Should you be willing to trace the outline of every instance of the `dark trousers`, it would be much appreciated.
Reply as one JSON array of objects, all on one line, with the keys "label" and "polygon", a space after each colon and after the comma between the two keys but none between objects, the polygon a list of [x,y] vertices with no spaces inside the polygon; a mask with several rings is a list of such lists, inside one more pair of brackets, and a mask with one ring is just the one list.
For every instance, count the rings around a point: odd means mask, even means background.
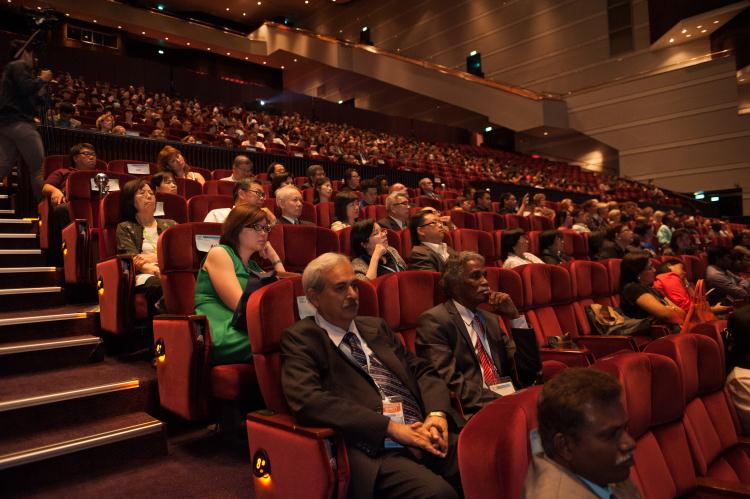
[{"label": "dark trousers", "polygon": [[163,294],[161,286],[160,278],[156,276],[152,276],[147,279],[145,283],[136,287],[135,291],[138,292],[144,293],[148,306],[149,317],[152,317],[157,314],[156,304],[161,298]]},{"label": "dark trousers", "polygon": [[57,266],[62,266],[63,261],[62,248],[62,231],[71,221],[66,202],[52,207],[49,214],[48,229],[48,241],[49,245],[48,252],[48,260],[50,264]]},{"label": "dark trousers", "polygon": [[17,122],[0,128],[0,179],[7,176],[20,157],[24,166],[28,169],[34,198],[38,202],[41,198],[43,181],[42,176],[42,167],[44,159],[44,148],[42,140],[36,128],[32,123],[24,122]]}]

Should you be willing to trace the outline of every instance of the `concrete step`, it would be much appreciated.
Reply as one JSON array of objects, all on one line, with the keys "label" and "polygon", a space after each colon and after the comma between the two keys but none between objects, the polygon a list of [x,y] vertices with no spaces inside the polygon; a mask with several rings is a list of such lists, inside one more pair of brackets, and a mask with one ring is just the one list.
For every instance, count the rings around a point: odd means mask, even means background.
[{"label": "concrete step", "polygon": [[46,258],[41,249],[0,249],[0,267],[38,267],[46,265]]},{"label": "concrete step", "polygon": [[0,289],[16,287],[21,283],[25,286],[32,287],[59,286],[63,281],[63,273],[61,268],[46,266],[40,267],[0,267]]},{"label": "concrete step", "polygon": [[67,306],[42,309],[32,311],[26,310],[0,313],[0,346],[6,343],[53,339],[81,335],[99,335],[98,305],[65,305]]},{"label": "concrete step", "polygon": [[37,233],[38,219],[10,218],[4,216],[0,216],[0,232],[7,233]]},{"label": "concrete step", "polygon": [[49,370],[101,361],[103,357],[103,339],[89,334],[70,337],[5,343],[0,344],[0,375]]},{"label": "concrete step", "polygon": [[0,289],[0,312],[4,312],[16,310],[30,310],[63,305],[65,302],[65,297],[62,287],[58,286],[50,286],[46,287],[12,288]]},{"label": "concrete step", "polygon": [[32,233],[28,234],[10,233],[0,233],[0,249],[39,249],[39,243],[38,236]]}]

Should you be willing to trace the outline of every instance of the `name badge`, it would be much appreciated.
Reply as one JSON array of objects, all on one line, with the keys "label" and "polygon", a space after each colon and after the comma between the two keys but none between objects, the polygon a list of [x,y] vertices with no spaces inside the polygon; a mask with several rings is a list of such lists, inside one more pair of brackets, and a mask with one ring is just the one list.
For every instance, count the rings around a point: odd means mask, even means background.
[{"label": "name badge", "polygon": [[[120,190],[119,183],[119,179],[108,179],[109,192],[118,191]],[[99,188],[95,181],[93,177],[90,180],[90,186],[92,191],[98,192]]]},{"label": "name badge", "polygon": [[500,379],[500,383],[495,384],[488,387],[491,391],[501,396],[505,396],[515,394],[515,389],[510,378],[505,377]]},{"label": "name badge", "polygon": [[203,235],[195,234],[195,241],[196,249],[200,252],[207,252],[213,247],[218,245],[220,240],[220,235]]},{"label": "name badge", "polygon": [[150,174],[150,167],[148,163],[127,163],[127,173],[135,175],[146,175]]},{"label": "name badge", "polygon": [[299,152],[295,152],[293,156],[296,157],[300,157],[298,158],[304,157],[304,154]]},{"label": "name badge", "polygon": [[305,319],[303,318],[314,316],[316,312],[316,308],[309,302],[306,296],[300,296],[296,297],[298,312],[300,319]]},{"label": "name badge", "polygon": [[[387,398],[387,397],[382,400],[383,411],[383,415],[395,422],[401,424],[405,424],[402,401],[396,397]],[[403,445],[387,437],[384,442],[384,447],[388,449],[399,448],[403,448]]]},{"label": "name badge", "polygon": [[164,207],[164,203],[162,202],[157,201],[156,203],[154,215],[155,217],[164,216],[165,216]]}]

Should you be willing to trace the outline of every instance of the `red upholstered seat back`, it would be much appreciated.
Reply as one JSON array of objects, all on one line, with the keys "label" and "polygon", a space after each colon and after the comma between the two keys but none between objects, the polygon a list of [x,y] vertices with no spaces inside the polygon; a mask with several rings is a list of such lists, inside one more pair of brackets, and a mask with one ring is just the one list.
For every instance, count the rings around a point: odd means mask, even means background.
[{"label": "red upholstered seat back", "polygon": [[[490,288],[494,291],[498,291],[506,293],[510,296],[517,309],[522,313],[526,308],[524,300],[523,284],[520,274],[513,270],[494,267],[486,267],[487,278]],[[502,317],[502,322],[501,326],[504,326],[506,334],[511,331],[509,320],[505,317]],[[489,306],[484,305],[479,306],[484,309],[489,310]]]},{"label": "red upholstered seat back", "polygon": [[740,430],[735,409],[724,387],[724,365],[719,345],[709,337],[698,334],[683,334],[664,337],[649,344],[645,351],[664,355],[675,361],[682,375],[683,381],[683,397],[686,405],[685,414],[685,425],[696,465],[698,474],[732,482],[750,483],[750,459],[745,451],[737,447],[739,442]]},{"label": "red upholstered seat back", "polygon": [[554,221],[548,217],[536,215],[531,215],[528,217],[530,230],[537,231],[551,230],[554,229]]},{"label": "red upholstered seat back", "polygon": [[527,237],[529,241],[529,252],[537,256],[541,256],[540,244],[539,239],[540,231],[536,230],[533,230],[526,233]]},{"label": "red upholstered seat back", "polygon": [[325,202],[323,203],[319,203],[315,206],[317,222],[318,226],[326,228],[330,228],[332,222],[334,218],[334,207],[333,202]]},{"label": "red upholstered seat back", "polygon": [[[229,177],[233,175],[233,173],[232,169],[216,169],[212,171],[212,177],[210,177],[214,180],[220,180],[223,178]],[[234,184],[232,183],[230,182],[230,184]],[[208,180],[208,178],[205,179]]]},{"label": "red upholstered seat back", "polygon": [[154,163],[144,161],[134,160],[119,159],[110,161],[107,165],[107,169],[111,172],[121,173],[125,173],[137,176],[141,176],[143,174],[133,174],[128,171],[128,164],[148,164],[149,168],[149,173],[144,175],[153,175],[159,171],[158,166]]},{"label": "red upholstered seat back", "polygon": [[182,178],[175,178],[177,189],[178,194],[182,196],[186,199],[189,199],[195,196],[199,195],[203,193],[203,189],[200,183],[194,180]]},{"label": "red upholstered seat back", "polygon": [[196,275],[206,254],[197,250],[195,243],[195,235],[221,235],[221,224],[197,222],[177,225],[163,232],[160,237],[157,253],[161,274],[161,282],[167,313],[189,315],[194,314],[194,299]]},{"label": "red upholstered seat back", "polygon": [[201,174],[205,180],[208,180],[212,178],[212,175],[211,170],[205,168],[194,166],[190,166],[190,171]]},{"label": "red upholstered seat back", "polygon": [[647,353],[624,353],[603,359],[595,363],[592,367],[613,375],[623,387],[622,399],[629,417],[628,432],[637,442],[634,457],[635,464],[631,471],[631,477],[640,490],[643,497],[664,499],[680,496],[692,491],[696,485],[696,477],[683,420],[684,402],[682,396],[682,378],[675,362],[664,356]]},{"label": "red upholstered seat back", "polygon": [[[91,179],[101,172],[95,171],[75,171],[68,176],[67,181],[67,191],[68,209],[71,219],[86,219],[92,228],[99,227],[99,204],[100,200],[98,191],[92,191],[91,186]],[[108,172],[107,175],[110,179],[118,179],[121,190],[128,181],[136,178],[130,175],[112,172]]]},{"label": "red upholstered seat back", "polygon": [[[295,323],[300,319],[296,298],[304,295],[301,277],[280,280],[253,293],[247,302],[248,333],[258,382],[267,408],[276,412],[289,413],[281,386],[281,363],[279,347],[283,331]],[[360,308],[359,315],[377,315],[378,307],[375,289],[369,282],[357,280],[360,300]]]},{"label": "red upholstered seat back", "polygon": [[486,265],[495,265],[498,259],[498,255],[495,249],[494,242],[490,233],[474,229],[458,229],[451,232],[453,247],[456,251],[470,251],[478,253],[484,257],[486,261]]},{"label": "red upholstered seat back", "polygon": [[414,242],[412,240],[410,229],[406,228],[396,232],[399,236],[401,244],[400,249],[400,253],[404,259],[406,261],[412,250]]},{"label": "red upholstered seat back", "polygon": [[192,222],[202,222],[210,211],[214,209],[225,208],[231,208],[233,204],[231,196],[206,194],[191,197],[187,202],[188,220]]},{"label": "red upholstered seat back", "polygon": [[[43,174],[45,180],[53,171],[70,165],[70,157],[67,155],[50,155],[45,157],[43,164]],[[101,159],[97,159],[96,163],[95,170],[100,171],[107,171],[107,163]]]},{"label": "red upholstered seat back", "polygon": [[342,230],[335,232],[338,238],[339,250],[344,255],[352,257],[351,248],[351,231],[352,227],[346,227]]},{"label": "red upholstered seat back", "polygon": [[177,194],[161,193],[156,193],[156,201],[163,203],[164,215],[156,218],[162,218],[174,220],[178,224],[188,222],[188,217],[187,204],[185,199]]},{"label": "red upholstered seat back", "polygon": [[572,287],[567,269],[561,266],[541,264],[529,264],[519,267],[524,289],[524,300],[529,310],[527,317],[537,336],[538,345],[543,345],[547,343],[546,338],[550,336],[558,336],[570,333],[573,339],[580,334],[572,304],[573,300]]},{"label": "red upholstered seat back", "polygon": [[376,221],[386,217],[387,213],[385,205],[375,204],[373,205],[369,205],[365,208],[364,213],[364,219],[372,219]]},{"label": "red upholstered seat back", "polygon": [[505,218],[506,228],[510,229],[515,228],[520,228],[527,232],[531,229],[529,218],[520,215],[510,214],[504,214],[503,217]]},{"label": "red upholstered seat back", "polygon": [[475,229],[478,228],[477,219],[474,213],[464,211],[460,210],[451,210],[450,213],[451,220],[456,227],[459,228]]},{"label": "red upholstered seat back", "polygon": [[477,229],[489,232],[506,228],[506,221],[504,217],[498,213],[484,212],[477,212],[475,215],[477,222]]},{"label": "red upholstered seat back", "polygon": [[700,257],[693,255],[683,255],[680,257],[683,262],[687,277],[690,282],[695,283],[699,279],[703,279],[705,276],[706,266]]},{"label": "red upholstered seat back", "polygon": [[585,312],[585,307],[595,303],[609,306],[613,305],[610,294],[609,276],[606,267],[600,263],[583,260],[571,261],[569,269],[572,283],[572,290],[575,301],[573,305],[577,321],[583,335],[591,335],[591,328]]},{"label": "red upholstered seat back", "polygon": [[580,233],[572,230],[564,230],[562,231],[563,238],[564,252],[569,255],[574,259],[579,260],[589,260],[588,239],[584,233]]},{"label": "red upholstered seat back", "polygon": [[303,202],[301,216],[299,217],[303,220],[308,221],[314,224],[317,224],[317,211],[315,206],[311,203],[307,202]]},{"label": "red upholstered seat back", "polygon": [[401,334],[409,350],[414,352],[417,319],[422,313],[444,300],[438,288],[439,273],[420,271],[406,271],[382,276],[373,281],[377,294],[379,309],[379,316],[384,319],[394,332]]},{"label": "red upholstered seat back", "polygon": [[610,295],[615,306],[620,306],[620,294],[621,290],[620,285],[620,275],[621,259],[609,259],[601,261],[607,268],[610,286]]},{"label": "red upholstered seat back", "polygon": [[269,241],[284,264],[286,270],[292,272],[302,272],[307,264],[316,257],[327,252],[339,252],[338,238],[335,232],[329,229],[310,225],[294,225],[276,224],[269,235]]},{"label": "red upholstered seat back", "polygon": [[232,196],[235,184],[234,182],[215,180],[207,180],[203,187],[203,193],[206,194],[217,195]]},{"label": "red upholstered seat back", "polygon": [[529,440],[529,433],[538,427],[537,416],[537,400],[542,387],[536,386],[512,395],[498,399],[489,404],[471,418],[459,435],[458,450],[459,467],[465,496],[471,498],[515,498],[520,497],[531,456]]}]

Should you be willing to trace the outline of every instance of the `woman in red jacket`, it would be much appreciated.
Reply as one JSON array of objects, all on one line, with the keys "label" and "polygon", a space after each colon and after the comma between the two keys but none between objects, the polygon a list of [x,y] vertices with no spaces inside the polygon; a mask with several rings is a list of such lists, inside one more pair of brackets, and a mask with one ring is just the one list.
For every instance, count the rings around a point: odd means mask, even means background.
[{"label": "woman in red jacket", "polygon": [[[686,272],[682,261],[677,258],[669,258],[662,262],[657,268],[653,287],[664,295],[676,305],[686,312],[687,312],[693,301],[693,289],[686,277]],[[728,311],[732,308],[718,304],[711,307],[712,312],[717,313]]]}]

